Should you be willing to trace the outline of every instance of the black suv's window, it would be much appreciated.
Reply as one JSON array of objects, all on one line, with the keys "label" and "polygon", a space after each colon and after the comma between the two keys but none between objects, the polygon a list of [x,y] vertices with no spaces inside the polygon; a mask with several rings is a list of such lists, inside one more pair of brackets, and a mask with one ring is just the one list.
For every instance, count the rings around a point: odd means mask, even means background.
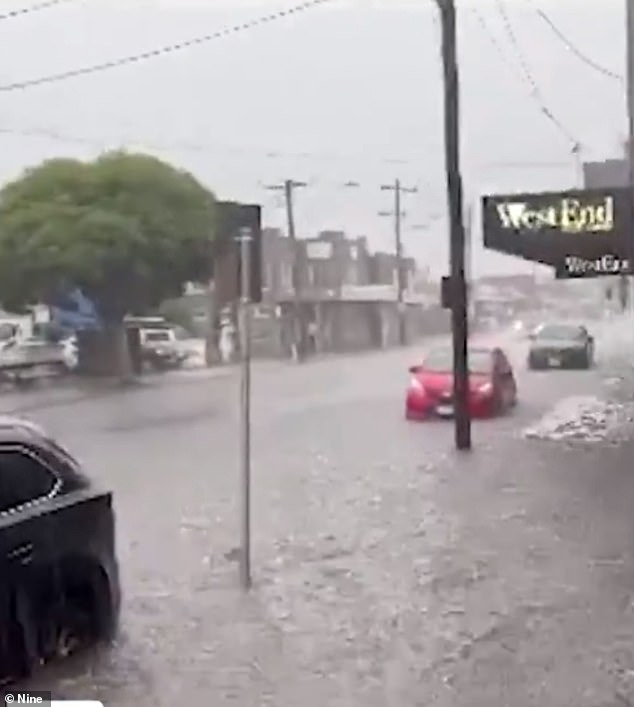
[{"label": "black suv's window", "polygon": [[37,456],[25,448],[15,447],[0,447],[0,513],[10,511],[31,502],[45,498],[53,493],[59,485],[59,480],[55,473],[44,464],[38,460]]},{"label": "black suv's window", "polygon": [[536,330],[536,338],[544,340],[567,340],[576,339],[580,333],[580,328],[576,326],[564,325],[545,325]]}]

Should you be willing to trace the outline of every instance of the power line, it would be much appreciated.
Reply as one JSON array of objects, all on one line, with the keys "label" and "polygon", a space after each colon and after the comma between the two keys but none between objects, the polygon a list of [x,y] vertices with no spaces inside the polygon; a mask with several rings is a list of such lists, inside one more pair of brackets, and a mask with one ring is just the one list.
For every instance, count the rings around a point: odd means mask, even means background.
[{"label": "power line", "polygon": [[[49,140],[64,144],[74,144],[104,150],[135,146],[139,149],[147,149],[157,151],[171,151],[187,153],[204,153],[237,157],[252,157],[256,155],[260,158],[273,161],[287,159],[292,160],[311,161],[334,164],[361,163],[370,163],[393,166],[404,165],[409,166],[420,165],[423,159],[409,158],[381,155],[372,155],[367,152],[354,153],[305,151],[297,152],[280,149],[242,147],[232,146],[225,143],[216,144],[167,140],[148,140],[131,136],[108,137],[71,135],[52,129],[40,127],[26,128],[13,128],[0,124],[0,136],[31,138]],[[479,168],[488,169],[544,168],[561,168],[567,166],[568,162],[524,160],[507,162],[500,161],[479,163]],[[366,186],[354,180],[343,180],[342,187]]]},{"label": "power line", "polygon": [[[483,15],[479,9],[473,6],[471,9],[487,37],[494,48],[498,53],[506,66],[508,66],[511,70],[520,80],[525,81],[525,77],[523,73],[510,63],[509,59],[497,38],[488,25]],[[534,99],[534,95],[531,90],[530,96]]]},{"label": "power line", "polygon": [[[488,25],[483,15],[477,8],[473,7],[472,10],[487,37],[500,56],[504,64],[509,67],[514,74],[521,81],[528,84],[529,90],[529,96],[535,101],[540,112],[547,117],[550,122],[554,122],[559,131],[563,133],[568,140],[572,143],[574,150],[579,144],[554,116],[552,112],[545,104],[541,93],[525,61],[523,66],[520,70],[514,65],[509,62],[509,58],[502,46]],[[511,34],[514,34],[511,28]]]},{"label": "power line", "polygon": [[273,12],[252,20],[234,25],[209,34],[135,54],[122,57],[97,64],[76,68],[53,74],[0,85],[0,92],[9,92],[59,82],[126,66],[181,51],[273,22],[333,1],[331,0],[305,0],[304,2],[289,8]]},{"label": "power line", "polygon": [[204,152],[218,155],[223,154],[230,156],[252,156],[256,154],[263,158],[273,160],[287,159],[345,163],[347,161],[361,161],[376,162],[388,165],[403,165],[416,164],[418,160],[393,156],[370,155],[366,152],[353,153],[304,151],[296,152],[274,148],[256,148],[231,146],[225,143],[216,144],[167,140],[148,140],[132,136],[104,137],[98,136],[92,137],[73,135],[42,127],[24,128],[13,128],[0,124],[0,136],[8,136],[44,139],[67,144],[76,144],[105,150],[109,144],[113,150],[124,145],[134,145],[154,150],[171,150],[183,152]]},{"label": "power line", "polygon": [[[286,159],[290,160],[311,161],[329,164],[368,163],[384,165],[419,166],[423,160],[414,158],[406,158],[382,155],[372,155],[365,152],[354,153],[305,151],[297,152],[279,149],[239,147],[221,143],[217,144],[166,140],[148,140],[131,136],[108,137],[71,135],[52,129],[40,127],[26,128],[13,128],[0,124],[0,136],[42,139],[69,145],[74,144],[104,150],[135,146],[139,149],[146,149],[156,151],[172,151],[186,153],[203,153],[236,157],[242,156],[252,158],[255,154],[260,158],[273,161]],[[479,163],[478,167],[482,169],[554,168],[567,167],[569,162],[524,160],[517,160],[509,162],[499,161]],[[354,180],[343,180],[341,187],[366,186]]]},{"label": "power line", "polygon": [[582,52],[563,32],[542,9],[536,8],[537,14],[549,27],[555,35],[566,47],[572,53],[585,64],[599,73],[620,82],[626,81],[623,76],[599,64]]},{"label": "power line", "polygon": [[71,2],[76,0],[43,0],[43,1],[29,6],[8,11],[0,14],[0,21],[15,19],[27,15]]},{"label": "power line", "polygon": [[509,39],[515,50],[524,79],[529,86],[533,97],[540,106],[542,112],[547,118],[571,144],[573,151],[578,151],[581,144],[552,112],[547,105],[544,99],[539,86],[536,81],[529,66],[526,58],[518,41],[505,6],[503,0],[496,0],[497,7],[503,21]]}]

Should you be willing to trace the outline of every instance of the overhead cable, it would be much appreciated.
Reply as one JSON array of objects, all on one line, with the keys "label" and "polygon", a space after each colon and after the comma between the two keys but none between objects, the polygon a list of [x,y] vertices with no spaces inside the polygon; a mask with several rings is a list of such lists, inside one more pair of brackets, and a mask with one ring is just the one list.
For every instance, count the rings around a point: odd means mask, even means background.
[{"label": "overhead cable", "polygon": [[50,74],[0,85],[0,92],[8,92],[22,90],[47,84],[51,84],[144,62],[152,59],[182,51],[271,23],[333,1],[334,0],[307,0],[297,5],[260,16],[260,17],[224,28],[215,32],[138,53],[99,63],[67,70],[57,73]]},{"label": "overhead cable", "polygon": [[573,54],[585,64],[597,72],[605,76],[623,83],[625,80],[624,76],[601,65],[595,61],[577,47],[559,28],[542,9],[536,8],[537,14],[549,27],[555,35],[566,47]]},{"label": "overhead cable", "polygon": [[21,17],[61,5],[77,1],[75,0],[42,0],[42,1],[29,6],[24,7],[0,13],[0,21],[15,19]]},{"label": "overhead cable", "polygon": [[532,72],[522,49],[518,41],[509,16],[506,10],[503,0],[496,0],[498,10],[500,14],[507,34],[514,49],[525,81],[529,87],[533,97],[540,107],[541,111],[546,117],[570,143],[573,152],[578,152],[581,147],[581,143],[579,141],[555,115],[548,106],[544,98],[540,88]]}]

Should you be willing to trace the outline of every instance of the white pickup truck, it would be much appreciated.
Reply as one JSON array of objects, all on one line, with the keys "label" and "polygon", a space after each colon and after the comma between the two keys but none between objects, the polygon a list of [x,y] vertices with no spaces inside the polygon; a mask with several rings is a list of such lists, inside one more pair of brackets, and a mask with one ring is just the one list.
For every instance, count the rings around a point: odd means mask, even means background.
[{"label": "white pickup truck", "polygon": [[64,373],[68,371],[67,354],[64,346],[60,343],[51,343],[37,337],[23,338],[13,338],[0,343],[0,379],[18,384],[25,383],[33,379]]}]

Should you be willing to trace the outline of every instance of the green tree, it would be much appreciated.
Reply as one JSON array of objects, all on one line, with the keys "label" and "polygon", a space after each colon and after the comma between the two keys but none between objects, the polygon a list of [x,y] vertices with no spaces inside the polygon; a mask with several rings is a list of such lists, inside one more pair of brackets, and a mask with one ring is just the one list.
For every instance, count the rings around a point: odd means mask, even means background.
[{"label": "green tree", "polygon": [[212,238],[214,231],[215,197],[190,174],[149,155],[112,151],[91,162],[55,158],[29,170],[0,190],[0,303],[14,310],[36,302],[51,303],[57,293],[68,287],[78,287],[96,303],[110,340],[119,341],[117,361],[120,373],[129,371],[129,357],[125,356],[123,319],[127,314],[144,312],[166,299],[180,296],[185,281],[207,281],[212,271]]}]

